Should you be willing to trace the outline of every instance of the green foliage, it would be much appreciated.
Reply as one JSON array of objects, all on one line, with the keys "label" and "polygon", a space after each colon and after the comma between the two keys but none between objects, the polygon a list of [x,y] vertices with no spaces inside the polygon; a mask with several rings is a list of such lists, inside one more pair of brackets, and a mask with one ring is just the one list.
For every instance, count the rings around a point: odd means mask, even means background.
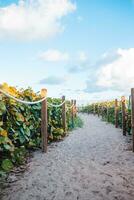
[{"label": "green foliage", "polygon": [[12,168],[13,170],[13,163],[8,159],[4,159],[2,162],[1,166],[4,171],[9,172]]},{"label": "green foliage", "polygon": [[12,157],[12,162],[17,165],[23,164],[27,153],[25,148],[26,147],[22,146],[18,148],[15,148],[14,153],[13,151],[12,156],[11,159]]},{"label": "green foliage", "polygon": [[[97,114],[97,115],[102,117],[102,120],[109,122],[113,124],[115,124],[115,103],[114,101],[110,101],[108,102],[104,102],[91,104],[86,106],[81,109],[81,112],[86,113],[88,113]],[[129,135],[130,133],[131,135],[131,111],[130,106],[128,100],[126,103],[126,129]],[[118,107],[118,123],[120,128],[122,128],[122,113],[121,106],[121,102],[120,100]]]},{"label": "green foliage", "polygon": [[78,116],[75,118],[74,119],[74,128],[78,128],[76,127],[82,128],[84,124],[83,123],[82,119]]},{"label": "green foliage", "polygon": [[[7,172],[11,170],[14,165],[18,165],[23,164],[26,155],[27,149],[40,148],[41,146],[41,103],[36,105],[25,105],[17,102],[3,95],[0,95],[0,171],[4,170]],[[65,136],[64,131],[62,125],[62,109],[49,106],[48,109],[48,138],[49,142],[53,141],[60,140]],[[4,90],[20,99],[28,101],[35,101],[41,99],[41,95],[39,93],[35,93],[31,88],[18,90],[14,87],[10,87],[6,84],[4,84],[3,87]],[[69,109],[67,113],[67,125],[66,129],[68,131],[72,129],[71,120],[71,110]],[[49,98],[47,102],[54,104],[59,104],[63,101],[60,99],[55,99]],[[76,118],[76,122],[75,126],[79,126],[80,120],[79,118],[77,122]],[[67,102],[68,106],[70,106],[70,102]]]}]

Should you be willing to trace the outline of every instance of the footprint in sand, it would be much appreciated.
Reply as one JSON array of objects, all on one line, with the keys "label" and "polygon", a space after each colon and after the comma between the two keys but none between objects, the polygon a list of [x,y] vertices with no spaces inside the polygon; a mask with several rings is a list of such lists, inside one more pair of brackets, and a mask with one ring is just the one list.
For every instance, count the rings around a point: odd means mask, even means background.
[{"label": "footprint in sand", "polygon": [[65,199],[70,200],[74,199],[73,193],[71,191],[67,191],[65,194]]},{"label": "footprint in sand", "polygon": [[64,194],[69,197],[69,196],[73,195],[73,193],[69,191]]},{"label": "footprint in sand", "polygon": [[110,164],[110,161],[107,161],[103,163],[103,166]]},{"label": "footprint in sand", "polygon": [[99,191],[95,190],[97,191],[92,191],[93,194],[96,195],[94,194],[99,194]]},{"label": "footprint in sand", "polygon": [[112,193],[112,189],[113,190],[111,186],[107,186],[106,188],[106,192],[107,196],[111,191]]}]

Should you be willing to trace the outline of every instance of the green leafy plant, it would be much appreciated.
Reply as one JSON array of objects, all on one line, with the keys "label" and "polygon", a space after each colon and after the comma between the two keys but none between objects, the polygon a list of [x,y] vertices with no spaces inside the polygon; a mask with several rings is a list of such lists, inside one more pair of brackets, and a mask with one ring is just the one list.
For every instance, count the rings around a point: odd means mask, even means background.
[{"label": "green leafy plant", "polygon": [[[25,105],[18,102],[1,94],[0,95],[0,171],[4,170],[9,173],[13,166],[17,165],[22,164],[25,159],[27,150],[32,149],[41,148],[41,103],[34,105]],[[62,111],[61,107],[54,107],[48,106],[48,141],[50,142],[63,139],[64,135],[65,136],[62,123]],[[17,88],[11,87],[4,83],[2,89],[15,97],[28,101],[35,101],[41,99],[41,95],[39,93],[35,93],[31,88],[18,90]],[[71,117],[71,109],[69,109],[67,113],[67,131],[72,130]],[[61,104],[63,100],[54,98],[48,98],[48,102],[54,104]],[[79,126],[78,120],[75,122],[74,127]],[[68,100],[66,105],[71,106]],[[75,117],[75,121],[76,120],[77,117]]]},{"label": "green leafy plant", "polygon": [[11,160],[7,159],[4,159],[2,162],[1,166],[4,171],[9,172],[12,168],[13,170],[13,162],[12,164]]},{"label": "green leafy plant", "polygon": [[[104,102],[96,103],[85,106],[81,109],[81,112],[86,113],[88,113],[97,114],[97,115],[102,117],[102,120],[109,122],[113,124],[115,124],[115,103],[114,101],[110,101],[108,102]],[[131,108],[130,110],[129,106],[130,108],[129,103],[130,102],[126,101],[126,129],[129,135],[130,133],[131,135]],[[122,116],[121,101],[119,101],[118,104],[118,123],[120,128],[122,128]]]}]

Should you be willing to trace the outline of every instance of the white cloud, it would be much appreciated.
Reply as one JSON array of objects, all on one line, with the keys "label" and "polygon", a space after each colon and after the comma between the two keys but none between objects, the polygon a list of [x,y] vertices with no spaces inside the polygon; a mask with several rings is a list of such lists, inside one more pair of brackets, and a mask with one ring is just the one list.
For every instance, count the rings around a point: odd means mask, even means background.
[{"label": "white cloud", "polygon": [[8,6],[0,8],[0,37],[9,37],[17,39],[25,39],[29,40],[36,39],[47,39],[47,38],[63,31],[64,27],[61,22],[61,19],[69,13],[74,11],[76,9],[76,5],[71,2],[71,0],[19,0],[19,4],[12,4]]},{"label": "white cloud", "polygon": [[45,61],[52,62],[65,61],[69,60],[69,54],[67,53],[63,53],[58,50],[54,49],[52,50],[48,50],[44,52],[40,53],[39,57]]},{"label": "white cloud", "polygon": [[104,89],[109,88],[114,90],[125,91],[130,91],[130,87],[134,87],[134,48],[129,48],[131,49],[118,49],[117,52],[120,56],[115,60],[114,61],[103,66],[102,66],[98,72],[98,76],[97,83],[98,86],[104,88]]}]

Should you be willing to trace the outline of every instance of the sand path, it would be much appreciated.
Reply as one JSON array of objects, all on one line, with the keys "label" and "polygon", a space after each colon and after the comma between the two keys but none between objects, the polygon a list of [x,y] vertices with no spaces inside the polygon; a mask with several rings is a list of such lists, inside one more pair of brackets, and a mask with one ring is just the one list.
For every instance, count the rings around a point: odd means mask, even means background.
[{"label": "sand path", "polygon": [[11,184],[10,187],[5,190],[3,196],[2,200],[134,200],[134,153],[125,149],[128,148],[127,138],[123,137],[120,129],[115,129],[113,125],[107,124],[96,117],[91,115],[81,115],[85,124],[83,128],[73,131],[73,133],[62,142],[50,145],[49,150],[47,154],[43,154],[39,152],[34,153],[34,156],[29,164],[28,170],[23,174],[19,180]]}]

